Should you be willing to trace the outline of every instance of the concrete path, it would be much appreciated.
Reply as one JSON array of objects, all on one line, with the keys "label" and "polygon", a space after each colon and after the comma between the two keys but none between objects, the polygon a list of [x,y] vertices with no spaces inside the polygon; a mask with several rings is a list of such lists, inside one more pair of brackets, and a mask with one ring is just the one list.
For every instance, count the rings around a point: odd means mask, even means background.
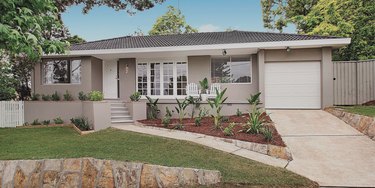
[{"label": "concrete path", "polygon": [[319,185],[324,186],[365,187],[375,187],[375,142],[373,141],[342,121],[330,114],[320,110],[268,110],[269,113],[284,141],[291,151],[294,159],[288,164],[287,169],[304,176],[319,183]]},{"label": "concrete path", "polygon": [[288,163],[288,161],[276,158],[266,155],[244,149],[238,147],[230,143],[225,142],[220,140],[216,140],[202,134],[192,133],[183,131],[164,129],[138,125],[113,125],[110,127],[116,128],[122,130],[135,132],[152,135],[175,139],[189,141],[209,147],[226,152],[246,158],[263,163],[274,166],[284,168]]}]

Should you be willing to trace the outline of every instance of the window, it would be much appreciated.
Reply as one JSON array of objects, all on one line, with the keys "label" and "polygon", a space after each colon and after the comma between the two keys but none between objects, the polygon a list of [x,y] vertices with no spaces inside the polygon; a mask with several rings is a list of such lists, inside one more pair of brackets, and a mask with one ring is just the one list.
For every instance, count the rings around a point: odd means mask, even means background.
[{"label": "window", "polygon": [[150,59],[150,63],[137,63],[137,91],[143,95],[160,96],[167,96],[186,95],[186,86],[188,81],[187,70],[187,63],[178,61],[175,62],[171,61],[157,61],[152,63]]},{"label": "window", "polygon": [[252,81],[252,67],[251,56],[223,56],[221,57],[212,57],[211,62],[211,78],[213,83],[251,83]]},{"label": "window", "polygon": [[80,84],[81,80],[81,60],[70,60],[67,59],[63,60],[51,60],[46,62],[42,64],[42,76],[43,84]]}]

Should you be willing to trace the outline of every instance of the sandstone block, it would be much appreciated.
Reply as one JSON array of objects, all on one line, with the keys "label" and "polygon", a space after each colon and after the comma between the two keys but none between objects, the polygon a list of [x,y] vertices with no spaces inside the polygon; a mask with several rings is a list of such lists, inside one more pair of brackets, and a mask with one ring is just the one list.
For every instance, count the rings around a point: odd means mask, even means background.
[{"label": "sandstone block", "polygon": [[130,163],[117,161],[113,161],[112,164],[115,180],[115,186],[118,187],[127,187],[131,188],[133,187],[135,188],[140,187],[140,180],[141,176],[142,164],[140,163]]},{"label": "sandstone block", "polygon": [[58,187],[61,188],[76,188],[80,187],[80,173],[74,172],[70,173],[66,173],[62,175],[60,179],[60,183]]},{"label": "sandstone block", "polygon": [[82,168],[82,187],[84,188],[95,187],[95,182],[97,178],[98,171],[95,167],[90,161],[89,159],[83,159],[82,162],[83,167]]},{"label": "sandstone block", "polygon": [[27,179],[26,175],[24,173],[21,169],[18,168],[15,173],[14,178],[14,187],[17,188],[22,188],[26,187]]},{"label": "sandstone block", "polygon": [[80,171],[81,169],[81,160],[79,159],[65,159],[63,162],[63,170],[66,171]]},{"label": "sandstone block", "polygon": [[59,176],[59,172],[57,171],[45,171],[42,178],[42,187],[45,188],[54,188],[56,187],[58,182],[60,178]]},{"label": "sandstone block", "polygon": [[104,188],[110,188],[115,187],[114,180],[114,178],[112,170],[111,162],[109,161],[105,161],[102,169],[100,174],[102,175],[99,178],[97,187]]}]

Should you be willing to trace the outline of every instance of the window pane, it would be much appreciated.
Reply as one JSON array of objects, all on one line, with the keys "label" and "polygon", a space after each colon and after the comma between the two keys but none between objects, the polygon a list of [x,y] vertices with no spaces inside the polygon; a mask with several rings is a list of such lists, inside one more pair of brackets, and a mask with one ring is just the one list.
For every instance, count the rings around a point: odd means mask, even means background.
[{"label": "window pane", "polygon": [[160,75],[160,63],[151,63],[150,66],[150,70],[151,74],[150,76],[151,84],[150,82],[151,90],[151,95],[160,95],[160,80],[161,82]]},{"label": "window pane", "polygon": [[78,84],[81,82],[81,60],[72,60],[71,63],[71,83]]},{"label": "window pane", "polygon": [[211,63],[211,78],[213,83],[227,83],[231,82],[230,68],[229,61],[230,63],[230,58],[228,57],[213,57]]},{"label": "window pane", "polygon": [[138,92],[140,92],[142,96],[143,95],[147,95],[147,64],[145,63],[140,63],[142,64],[137,64],[137,72],[138,88]]},{"label": "window pane", "polygon": [[51,60],[53,61],[49,61],[43,64],[42,68],[43,70],[42,71],[43,83],[45,84],[64,83],[70,83],[70,70],[69,61],[67,60]]},{"label": "window pane", "polygon": [[177,78],[177,95],[186,95],[187,77],[188,77],[187,72],[187,63],[185,62],[179,62],[176,64]]},{"label": "window pane", "polygon": [[215,83],[247,83],[251,82],[251,61],[250,56],[233,56],[231,57],[216,57],[212,58],[211,64],[211,68],[212,82]]},{"label": "window pane", "polygon": [[164,86],[163,84],[164,89],[163,94],[166,95],[173,95],[173,63],[163,63],[163,78]]},{"label": "window pane", "polygon": [[43,84],[52,84],[53,82],[53,63],[55,62],[51,61],[49,61],[42,64],[42,76]]}]

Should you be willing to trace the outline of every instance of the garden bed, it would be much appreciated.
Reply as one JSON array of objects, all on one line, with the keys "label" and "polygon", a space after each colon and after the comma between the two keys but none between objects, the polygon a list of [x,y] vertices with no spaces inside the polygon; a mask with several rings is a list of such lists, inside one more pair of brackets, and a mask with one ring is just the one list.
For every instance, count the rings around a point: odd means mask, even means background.
[{"label": "garden bed", "polygon": [[[232,116],[227,116],[227,121],[222,123],[222,129],[213,129],[214,121],[212,117],[206,117],[202,118],[201,125],[196,127],[194,119],[190,118],[184,118],[183,121],[184,126],[182,130],[184,131],[198,133],[218,137],[238,140],[257,143],[264,144],[269,144],[284,147],[286,147],[281,137],[274,126],[269,116],[264,113],[262,114],[266,121],[265,125],[272,131],[272,136],[273,136],[272,140],[268,142],[262,134],[251,134],[240,132],[242,129],[242,127],[247,121],[250,115],[246,114],[239,116],[234,115]],[[161,119],[156,119],[152,120],[146,119],[148,120],[143,120],[137,121],[144,125],[149,126],[164,128],[173,129],[179,124],[179,119],[171,119],[170,125],[167,127],[164,126]],[[232,122],[236,123],[234,130],[234,136],[225,136],[222,130],[226,127]]]}]

